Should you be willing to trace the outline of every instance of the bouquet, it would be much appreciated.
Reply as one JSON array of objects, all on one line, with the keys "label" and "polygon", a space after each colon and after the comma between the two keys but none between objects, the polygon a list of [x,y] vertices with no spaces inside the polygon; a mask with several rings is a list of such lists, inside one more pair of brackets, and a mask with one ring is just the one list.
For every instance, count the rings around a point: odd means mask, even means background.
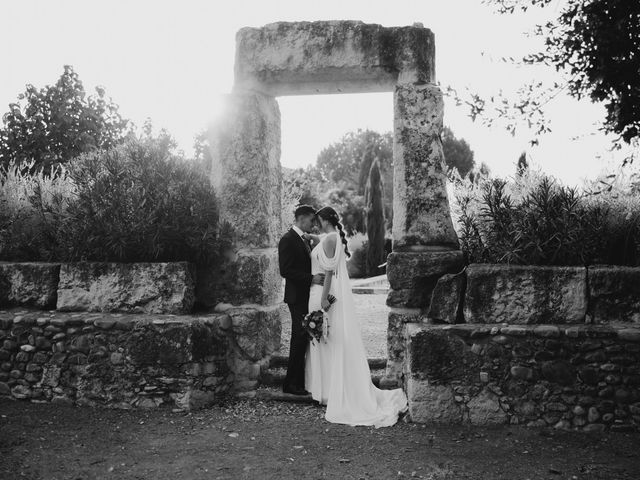
[{"label": "bouquet", "polygon": [[[311,341],[318,341],[323,337],[323,333],[326,325],[327,335],[328,333],[328,324],[326,324],[326,310],[316,310],[309,313],[303,318],[302,324],[303,328],[309,337]],[[336,302],[336,298],[332,295],[328,295],[327,299],[330,305]]]}]

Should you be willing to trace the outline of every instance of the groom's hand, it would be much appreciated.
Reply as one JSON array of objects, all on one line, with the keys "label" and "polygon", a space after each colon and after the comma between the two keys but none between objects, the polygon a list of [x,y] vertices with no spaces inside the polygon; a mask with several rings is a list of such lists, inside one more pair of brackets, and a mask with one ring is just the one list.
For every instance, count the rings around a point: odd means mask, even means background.
[{"label": "groom's hand", "polygon": [[312,280],[312,284],[321,285],[323,285],[324,284],[325,274],[318,274],[314,275]]}]

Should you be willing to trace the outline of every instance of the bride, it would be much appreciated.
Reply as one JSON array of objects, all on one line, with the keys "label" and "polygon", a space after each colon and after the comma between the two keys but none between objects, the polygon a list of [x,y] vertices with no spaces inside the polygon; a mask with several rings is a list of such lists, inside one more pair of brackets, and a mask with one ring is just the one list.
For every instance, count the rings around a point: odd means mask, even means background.
[{"label": "bride", "polygon": [[[310,291],[309,312],[323,309],[328,311],[328,328],[320,341],[310,343],[306,356],[305,377],[305,387],[314,399],[327,407],[325,417],[329,422],[353,425],[372,425],[376,427],[390,426],[397,422],[399,414],[407,410],[407,399],[402,389],[382,390],[373,385],[355,307],[346,265],[346,257],[350,256],[344,232],[336,211],[330,207],[325,207],[315,212],[323,234],[313,239],[319,243],[311,251],[312,273],[325,273],[324,285],[312,285]],[[332,305],[328,299],[331,294],[337,299]]]}]

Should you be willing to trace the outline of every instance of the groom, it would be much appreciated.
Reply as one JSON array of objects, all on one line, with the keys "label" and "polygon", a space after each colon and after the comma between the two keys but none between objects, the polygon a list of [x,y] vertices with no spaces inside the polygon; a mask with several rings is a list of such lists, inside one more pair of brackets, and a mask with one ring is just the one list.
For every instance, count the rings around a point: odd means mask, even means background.
[{"label": "groom", "polygon": [[308,339],[302,327],[302,320],[308,312],[308,305],[311,283],[322,284],[324,280],[324,275],[312,275],[311,270],[310,246],[303,237],[303,233],[309,233],[313,227],[315,216],[315,209],[307,204],[296,207],[294,225],[281,239],[278,246],[280,275],[285,278],[285,289],[284,302],[288,304],[292,320],[290,350],[286,376],[283,385],[283,392],[298,395],[309,395],[304,387],[305,377],[305,356],[308,343]]}]

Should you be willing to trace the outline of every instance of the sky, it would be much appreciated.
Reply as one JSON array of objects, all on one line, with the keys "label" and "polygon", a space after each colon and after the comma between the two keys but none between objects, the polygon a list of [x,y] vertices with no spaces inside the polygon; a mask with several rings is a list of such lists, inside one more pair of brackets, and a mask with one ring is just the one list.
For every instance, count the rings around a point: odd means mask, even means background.
[{"label": "sky", "polygon": [[[0,38],[3,54],[0,76],[0,112],[5,112],[28,82],[38,87],[55,83],[65,64],[73,65],[88,92],[100,84],[120,107],[120,113],[140,126],[148,116],[157,128],[167,128],[187,155],[192,153],[193,138],[214,119],[232,86],[236,31],[245,26],[259,27],[276,21],[357,20],[389,26],[411,25],[417,21],[434,32],[436,44],[436,75],[439,82],[463,90],[466,86],[481,93],[514,92],[522,83],[533,78],[552,82],[558,78],[553,70],[540,67],[519,67],[498,61],[502,57],[518,57],[534,50],[540,40],[525,35],[533,26],[557,12],[558,5],[517,15],[499,15],[479,0],[322,0],[267,1],[263,0],[206,1],[202,0],[0,0]],[[548,118],[552,130],[535,149],[528,146],[530,135],[523,131],[514,137],[497,127],[488,128],[469,120],[466,110],[445,99],[445,124],[472,146],[477,165],[484,161],[495,175],[512,176],[520,152],[527,151],[531,163],[568,184],[577,184],[584,178],[592,178],[617,159],[608,152],[609,140],[596,130],[605,113],[602,106],[560,95],[549,106]],[[359,127],[383,132],[393,130],[392,93],[370,94],[279,97],[282,122],[282,164],[290,168],[312,165],[321,149]]]}]

